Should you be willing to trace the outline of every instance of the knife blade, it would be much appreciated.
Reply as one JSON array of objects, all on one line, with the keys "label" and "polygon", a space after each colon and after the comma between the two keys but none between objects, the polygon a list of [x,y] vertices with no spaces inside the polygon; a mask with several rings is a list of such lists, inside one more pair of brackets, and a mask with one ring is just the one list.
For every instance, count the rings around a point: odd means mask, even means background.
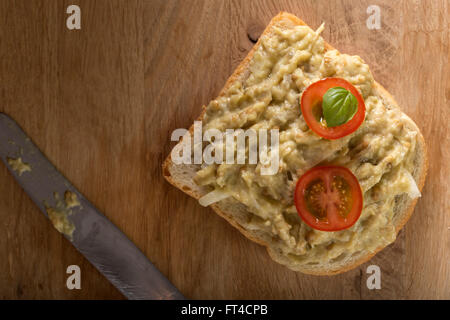
[{"label": "knife blade", "polygon": [[124,234],[83,196],[51,163],[24,132],[15,121],[4,113],[0,113],[0,157],[16,180],[39,208],[50,220],[57,229],[126,297],[133,300],[152,299],[168,299],[172,300],[185,299],[182,295],[170,282]]}]

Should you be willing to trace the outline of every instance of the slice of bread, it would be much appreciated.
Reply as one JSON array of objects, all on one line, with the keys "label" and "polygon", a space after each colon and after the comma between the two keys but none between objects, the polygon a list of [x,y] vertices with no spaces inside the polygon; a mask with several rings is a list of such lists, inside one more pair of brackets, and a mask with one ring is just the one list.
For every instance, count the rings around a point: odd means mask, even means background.
[{"label": "slice of bread", "polygon": [[[295,271],[317,275],[331,275],[347,271],[367,261],[385,246],[385,244],[369,252],[362,251],[348,258],[341,260],[332,259],[326,263],[309,265],[299,264],[289,255],[283,253],[274,243],[273,234],[265,230],[256,228],[248,223],[251,215],[245,205],[230,197],[210,205],[214,211],[225,219],[249,239],[266,247],[272,259]],[[192,197],[199,199],[209,191],[205,188],[197,185],[193,179],[196,173],[200,169],[200,165],[178,165],[173,163],[170,154],[163,164],[163,174],[166,180]],[[281,29],[298,25],[306,25],[302,20],[289,13],[282,12],[271,20],[269,24],[258,41],[227,81],[219,96],[222,96],[235,81],[245,79],[248,75],[249,65],[255,51],[260,45],[262,36],[271,35],[275,26]],[[417,145],[414,157],[414,169],[412,175],[420,191],[424,184],[428,165],[425,141],[415,123],[408,118],[407,125],[412,130],[417,132]],[[397,234],[412,214],[417,198],[413,200],[405,194],[397,198],[393,221]],[[372,90],[381,96],[383,100],[392,105],[397,105],[392,96],[379,84],[375,82]],[[332,46],[325,42],[325,50],[334,50]],[[204,107],[199,119],[203,118],[206,109]],[[193,134],[193,125],[189,130]]]}]

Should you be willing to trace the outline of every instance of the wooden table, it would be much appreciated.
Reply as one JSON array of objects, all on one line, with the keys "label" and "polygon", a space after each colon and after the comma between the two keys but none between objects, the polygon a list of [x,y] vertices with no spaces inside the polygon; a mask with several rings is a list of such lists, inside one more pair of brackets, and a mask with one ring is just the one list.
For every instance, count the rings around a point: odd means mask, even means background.
[{"label": "wooden table", "polygon": [[[128,236],[169,279],[189,298],[377,299],[382,298],[450,298],[450,210],[449,53],[449,18],[450,6],[448,1],[221,1],[114,1],[75,1],[81,9],[81,30],[66,29],[66,7],[74,1],[50,1],[0,0],[0,110],[15,118],[46,155],[77,188]],[[170,134],[176,128],[188,127],[200,112],[200,106],[216,96],[230,74],[248,52],[268,21],[281,10],[296,14],[316,29],[325,20],[324,38],[343,52],[360,55],[370,66],[374,75],[396,98],[405,111],[421,128],[429,147],[430,166],[426,186],[411,219],[400,233],[397,241],[360,268],[333,277],[314,277],[292,272],[270,260],[264,248],[249,241],[222,219],[164,181],[160,169],[163,160],[171,149]],[[1,164],[0,175],[0,298],[11,299],[122,299],[121,294],[76,251],[50,224]],[[82,273],[82,290],[66,289],[66,267],[74,264],[79,265]],[[382,273],[382,290],[368,290],[366,268],[372,264],[380,266]],[[370,30],[366,27],[367,7],[376,3],[381,9],[381,30]]]}]

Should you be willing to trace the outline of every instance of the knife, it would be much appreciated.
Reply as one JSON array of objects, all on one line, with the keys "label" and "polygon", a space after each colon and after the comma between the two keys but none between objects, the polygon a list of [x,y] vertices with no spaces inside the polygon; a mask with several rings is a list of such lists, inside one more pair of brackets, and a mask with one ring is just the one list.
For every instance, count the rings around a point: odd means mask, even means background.
[{"label": "knife", "polygon": [[50,220],[56,229],[60,232],[126,297],[133,300],[158,299],[181,300],[183,296],[170,282],[122,232],[87,200],[50,162],[23,131],[16,122],[4,113],[0,113],[0,157],[16,180],[39,208]]}]

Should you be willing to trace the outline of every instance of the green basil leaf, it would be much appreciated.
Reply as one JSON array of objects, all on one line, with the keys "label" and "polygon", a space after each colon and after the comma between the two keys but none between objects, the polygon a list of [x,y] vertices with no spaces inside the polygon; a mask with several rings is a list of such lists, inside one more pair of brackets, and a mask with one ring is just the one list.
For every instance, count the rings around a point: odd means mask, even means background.
[{"label": "green basil leaf", "polygon": [[355,96],[349,91],[341,87],[334,87],[327,90],[323,97],[322,106],[323,115],[326,121],[328,127],[335,127],[343,124],[351,120],[356,113],[358,106],[358,102]]}]

